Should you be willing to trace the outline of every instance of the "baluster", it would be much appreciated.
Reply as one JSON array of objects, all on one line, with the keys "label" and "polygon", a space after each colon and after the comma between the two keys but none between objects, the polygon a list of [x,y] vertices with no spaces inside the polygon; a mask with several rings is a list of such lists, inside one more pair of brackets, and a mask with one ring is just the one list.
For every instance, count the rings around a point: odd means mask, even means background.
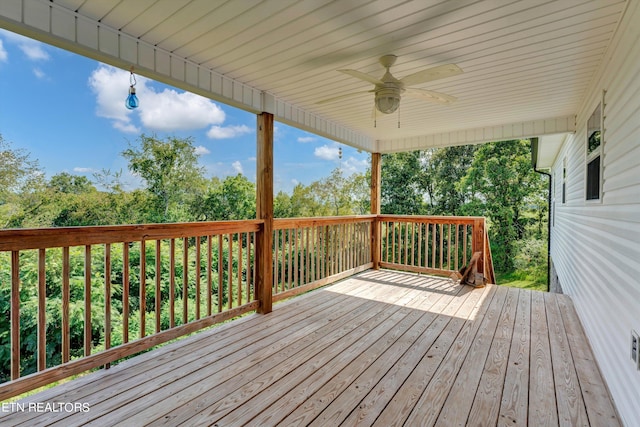
[{"label": "baluster", "polygon": [[218,312],[222,312],[223,304],[224,275],[223,274],[223,236],[221,233],[218,237]]},{"label": "baluster", "polygon": [[70,301],[70,270],[69,251],[69,247],[63,247],[62,276],[62,329],[61,333],[62,349],[62,362],[65,363],[70,360],[70,321],[69,317]]},{"label": "baluster", "polygon": [[139,299],[140,321],[139,333],[141,338],[145,337],[146,333],[146,242],[143,238],[140,243],[140,276]]},{"label": "baluster", "polygon": [[88,357],[91,353],[91,340],[92,336],[91,323],[91,245],[85,245],[84,272],[84,355]]},{"label": "baluster", "polygon": [[170,328],[175,327],[175,239],[171,237],[170,242],[170,251],[169,292]]},{"label": "baluster", "polygon": [[213,251],[212,242],[212,236],[208,234],[207,239],[207,316],[212,316],[212,296],[213,288],[212,290],[213,275],[212,270],[213,266],[212,257],[212,249]]},{"label": "baluster", "polygon": [[11,343],[11,379],[14,380],[20,378],[20,255],[19,251],[11,251],[11,301],[10,305]]},{"label": "baluster", "polygon": [[123,343],[127,343],[129,340],[129,292],[130,283],[129,272],[130,268],[129,263],[129,242],[124,242],[123,245],[123,297],[122,306],[123,304],[122,320],[123,330],[122,334],[123,338]]},{"label": "baluster", "polygon": [[37,370],[42,372],[46,367],[46,271],[45,267],[46,255],[46,250],[42,248],[38,252],[38,310],[37,333],[37,349],[38,353],[37,360]]},{"label": "baluster", "polygon": [[201,243],[201,236],[195,236],[195,263],[194,267],[195,277],[195,319],[199,320],[201,316]]},{"label": "baluster", "polygon": [[[111,348],[111,244],[107,243],[104,250],[104,319],[105,349]],[[106,363],[104,367],[109,369],[110,364]]]},{"label": "baluster", "polygon": [[155,318],[155,331],[156,333],[160,332],[161,328],[161,273],[162,269],[161,264],[161,240],[156,240],[155,251]]},{"label": "baluster", "polygon": [[188,323],[188,238],[184,236],[183,241],[183,258],[182,262],[183,266],[182,289],[182,304],[183,308],[182,319],[182,324]]},{"label": "baluster", "polygon": [[227,282],[228,290],[228,296],[227,300],[228,304],[228,309],[233,308],[233,259],[233,238],[232,234],[227,235],[228,241],[228,253],[227,272],[228,278]]},{"label": "baluster", "polygon": [[242,233],[237,233],[238,239],[238,268],[237,273],[238,277],[237,281],[238,291],[238,306],[242,306],[242,269],[243,265],[242,258]]}]

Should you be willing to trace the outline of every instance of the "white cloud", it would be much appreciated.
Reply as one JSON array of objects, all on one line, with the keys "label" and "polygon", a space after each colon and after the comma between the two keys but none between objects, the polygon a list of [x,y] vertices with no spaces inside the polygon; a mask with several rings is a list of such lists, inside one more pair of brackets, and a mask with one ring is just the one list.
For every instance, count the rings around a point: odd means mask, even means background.
[{"label": "white cloud", "polygon": [[312,142],[316,140],[316,138],[314,137],[308,136],[304,136],[306,137],[298,137],[297,140],[298,142],[305,143]]},{"label": "white cloud", "polygon": [[365,172],[369,164],[368,159],[359,159],[352,157],[347,158],[342,164],[342,168],[346,174],[361,173]]},{"label": "white cloud", "polygon": [[337,160],[339,157],[339,147],[335,146],[323,145],[323,146],[315,148],[314,153],[315,156],[325,160]]},{"label": "white cloud", "polygon": [[201,156],[199,155],[203,155],[210,154],[210,150],[205,147],[201,145],[196,147],[195,148],[195,154]]},{"label": "white cloud", "polygon": [[116,129],[121,131],[125,133],[136,134],[137,134],[141,133],[141,129],[132,123],[125,122],[121,121],[114,121],[112,126]]},{"label": "white cloud", "polygon": [[37,78],[42,79],[46,78],[46,74],[39,68],[34,68],[33,71],[34,74]]},{"label": "white cloud", "polygon": [[7,51],[5,49],[3,43],[3,42],[0,38],[0,62],[4,62],[7,61],[8,57]]},{"label": "white cloud", "polygon": [[95,172],[95,169],[86,167],[74,167],[73,170],[75,172],[82,173],[86,173]]},{"label": "white cloud", "polygon": [[[206,164],[204,165],[207,174],[221,178],[229,176],[234,176],[240,173],[244,174],[244,171],[240,161],[235,161],[231,163],[227,162],[218,162]],[[255,179],[255,175],[252,177],[248,175],[244,175],[249,179]]]},{"label": "white cloud", "polygon": [[238,126],[212,126],[210,130],[207,132],[207,136],[212,139],[227,139],[237,137],[252,132],[251,128],[245,125],[240,125]]},{"label": "white cloud", "polygon": [[291,183],[292,183],[294,187],[300,183],[297,179],[293,178],[295,179],[291,179]]},{"label": "white cloud", "polygon": [[44,49],[42,45],[38,42],[32,41],[34,42],[22,43],[19,47],[23,52],[29,59],[34,61],[47,60],[49,59],[49,55]]},{"label": "white cloud", "polygon": [[168,89],[158,92],[149,84],[150,80],[137,75],[136,94],[140,101],[140,107],[135,110],[127,110],[124,104],[128,94],[130,82],[130,72],[102,64],[93,71],[89,79],[89,86],[96,95],[97,115],[112,120],[115,128],[127,133],[139,133],[140,129],[131,121],[138,115],[143,126],[151,130],[162,131],[194,130],[223,123],[225,119],[225,113],[220,107],[211,101],[201,96],[186,92],[180,93],[172,89]]},{"label": "white cloud", "polygon": [[232,163],[232,166],[235,172],[239,174],[243,174],[243,169],[241,164],[240,161],[236,161]]},{"label": "white cloud", "polygon": [[114,120],[114,126],[118,129],[123,130],[128,126],[132,126],[130,116],[131,112],[125,108],[124,102],[127,96],[129,83],[129,77],[126,71],[117,69],[109,66],[100,65],[97,69],[93,71],[89,79],[89,86],[96,95],[97,111],[98,116]]},{"label": "white cloud", "polygon": [[201,96],[187,92],[179,93],[172,89],[165,89],[161,92],[157,93],[145,85],[138,91],[137,95],[140,100],[140,117],[144,125],[150,129],[162,131],[190,130],[203,128],[213,124],[222,124],[225,119],[225,112],[213,102]]},{"label": "white cloud", "polygon": [[20,50],[31,60],[35,61],[48,60],[50,57],[49,53],[45,50],[45,45],[42,43],[32,39],[7,31],[2,30],[0,33],[7,41],[17,44]]}]

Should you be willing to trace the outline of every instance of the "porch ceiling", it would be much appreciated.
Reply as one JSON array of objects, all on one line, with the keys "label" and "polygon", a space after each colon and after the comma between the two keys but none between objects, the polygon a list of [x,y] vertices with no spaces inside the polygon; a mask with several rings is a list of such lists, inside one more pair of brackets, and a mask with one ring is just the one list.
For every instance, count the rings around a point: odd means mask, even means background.
[{"label": "porch ceiling", "polygon": [[[134,65],[139,73],[250,111],[271,111],[279,120],[369,151],[386,152],[574,131],[574,117],[625,8],[625,0],[423,0],[391,2],[387,0],[310,0],[173,0],[7,0],[0,5],[0,26],[124,68]],[[347,67],[380,77],[384,71],[377,58],[391,52],[399,57],[391,72],[399,78],[429,67],[455,62],[464,70],[464,74],[416,86],[453,95],[459,100],[449,107],[403,97],[400,109],[400,129],[396,113],[384,116],[378,113],[375,128],[373,116],[373,94],[368,93],[334,102],[317,104],[321,100],[347,93],[370,90],[372,85],[336,71]]]}]

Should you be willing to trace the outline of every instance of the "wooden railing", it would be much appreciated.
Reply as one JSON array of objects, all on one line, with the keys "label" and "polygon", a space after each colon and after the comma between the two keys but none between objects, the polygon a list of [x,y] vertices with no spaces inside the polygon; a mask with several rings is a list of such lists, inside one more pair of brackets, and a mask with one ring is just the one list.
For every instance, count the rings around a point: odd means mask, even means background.
[{"label": "wooden railing", "polygon": [[[0,401],[69,376],[102,366],[184,335],[254,310],[266,312],[271,303],[336,281],[366,269],[379,267],[434,274],[447,274],[464,266],[475,252],[482,252],[477,270],[495,284],[484,218],[429,217],[385,215],[276,219],[267,228],[264,220],[152,225],[0,230],[0,352],[10,353],[10,366],[0,366]],[[266,229],[272,229],[273,241],[266,253],[261,253]],[[259,284],[264,277],[273,278],[266,281],[268,293]]]},{"label": "wooden railing", "polygon": [[336,281],[372,267],[371,250],[371,234],[375,216],[369,216],[280,219],[274,220],[273,285],[273,300],[277,301]]},{"label": "wooden railing", "polygon": [[495,283],[485,221],[484,217],[454,217],[379,215],[377,219],[381,225],[381,252],[380,267],[432,274],[449,275],[467,265],[475,252],[481,253],[478,265],[478,272],[483,273],[490,283]]},{"label": "wooden railing", "polygon": [[253,264],[255,235],[261,229],[262,220],[203,223],[100,227],[81,227],[33,230],[0,230],[0,290],[11,306],[3,313],[4,321],[0,337],[10,335],[1,346],[10,351],[11,367],[1,367],[3,379],[12,381],[0,385],[0,400],[49,383],[114,361],[208,326],[256,309],[258,305],[253,288]]}]

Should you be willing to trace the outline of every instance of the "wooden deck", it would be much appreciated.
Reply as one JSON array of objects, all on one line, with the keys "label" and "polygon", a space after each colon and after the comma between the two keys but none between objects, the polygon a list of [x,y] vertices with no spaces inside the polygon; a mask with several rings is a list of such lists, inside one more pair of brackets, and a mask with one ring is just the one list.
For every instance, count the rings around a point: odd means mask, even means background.
[{"label": "wooden deck", "polygon": [[[131,359],[107,370],[102,370],[29,397],[9,407],[3,405],[0,425],[93,425],[100,426],[123,425],[291,426],[298,425],[333,426],[343,425],[408,426],[500,425],[521,426],[585,425],[614,426],[620,423],[569,297],[495,286],[478,289],[457,285],[446,279],[387,271],[367,271],[331,286],[276,305],[272,314],[248,316]],[[74,413],[68,404],[85,404]]]}]

